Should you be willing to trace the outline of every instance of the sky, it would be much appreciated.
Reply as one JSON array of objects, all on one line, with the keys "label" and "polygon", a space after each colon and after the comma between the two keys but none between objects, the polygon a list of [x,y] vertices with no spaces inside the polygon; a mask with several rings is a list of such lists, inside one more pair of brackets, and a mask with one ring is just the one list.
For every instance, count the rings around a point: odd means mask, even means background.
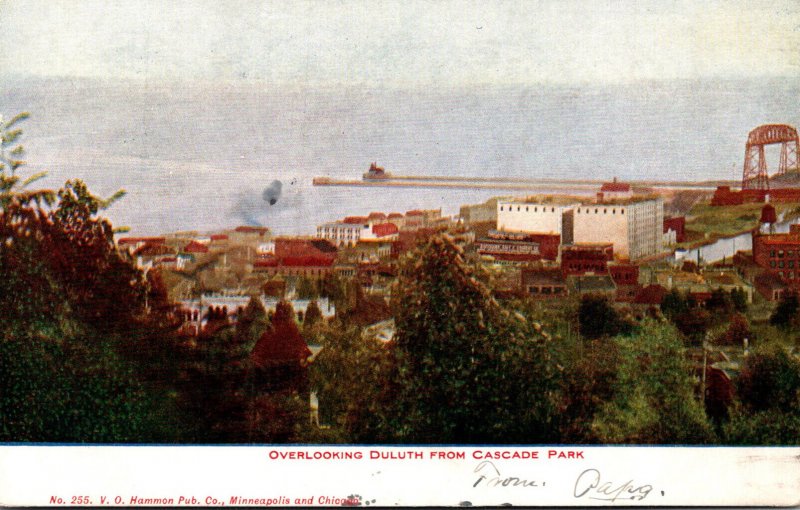
[{"label": "sky", "polygon": [[800,1],[697,2],[693,1],[584,1],[462,2],[396,1],[265,2],[226,0],[124,1],[0,0],[0,75],[45,77],[54,76],[171,81],[253,81],[284,85],[332,86],[362,84],[390,87],[550,84],[622,83],[643,80],[780,77],[800,77]]}]

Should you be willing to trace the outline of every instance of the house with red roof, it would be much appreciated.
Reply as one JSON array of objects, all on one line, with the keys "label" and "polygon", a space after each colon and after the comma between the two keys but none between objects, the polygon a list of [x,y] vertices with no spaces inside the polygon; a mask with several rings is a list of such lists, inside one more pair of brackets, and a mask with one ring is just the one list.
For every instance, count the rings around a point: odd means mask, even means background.
[{"label": "house with red roof", "polygon": [[177,262],[175,250],[163,244],[157,242],[153,243],[148,242],[139,246],[132,254],[135,258],[137,267],[145,269],[162,265],[175,267]]},{"label": "house with red roof", "polygon": [[625,199],[631,198],[633,194],[630,184],[617,181],[616,176],[612,182],[607,182],[602,184],[598,196],[600,203],[604,200]]},{"label": "house with red roof", "polygon": [[280,301],[277,305],[269,328],[257,341],[250,355],[251,362],[256,371],[257,385],[262,389],[272,391],[291,390],[303,392],[308,391],[307,368],[312,353],[307,343],[303,337],[295,320],[295,314],[291,304],[286,301]]},{"label": "house with red roof", "polygon": [[203,254],[209,252],[209,248],[206,244],[193,240],[187,244],[182,250],[183,253],[196,254]]},{"label": "house with red roof", "polygon": [[137,250],[146,244],[155,245],[162,245],[166,243],[166,237],[122,237],[117,240],[117,248],[122,249]]},{"label": "house with red roof", "polygon": [[274,253],[264,254],[259,254],[253,264],[254,272],[275,276],[299,276],[316,279],[323,278],[332,272],[338,250],[333,244],[324,239],[308,238],[280,237],[275,239]]}]

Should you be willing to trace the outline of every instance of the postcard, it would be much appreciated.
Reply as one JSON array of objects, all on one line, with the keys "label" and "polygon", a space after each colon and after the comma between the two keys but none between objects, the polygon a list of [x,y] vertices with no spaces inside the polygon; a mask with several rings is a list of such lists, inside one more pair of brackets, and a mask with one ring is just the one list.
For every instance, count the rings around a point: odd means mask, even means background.
[{"label": "postcard", "polygon": [[800,89],[800,4],[789,0],[717,2],[393,1],[17,1],[0,3],[0,398],[0,504],[11,506],[800,506]]}]

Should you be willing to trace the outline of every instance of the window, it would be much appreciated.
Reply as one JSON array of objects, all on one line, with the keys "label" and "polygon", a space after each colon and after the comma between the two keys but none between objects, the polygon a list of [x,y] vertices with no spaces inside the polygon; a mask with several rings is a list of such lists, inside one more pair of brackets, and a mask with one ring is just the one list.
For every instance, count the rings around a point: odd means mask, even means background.
[{"label": "window", "polygon": [[770,257],[775,257],[776,253],[775,254],[775,250],[771,250],[770,253]]},{"label": "window", "polygon": [[530,207],[526,206],[526,212],[529,212],[529,208]]},{"label": "window", "polygon": [[788,267],[790,268],[794,268],[795,262],[793,260],[789,260],[791,261],[788,261]]},{"label": "window", "polygon": [[596,215],[598,213],[598,209],[596,208],[594,212],[595,212]]},{"label": "window", "polygon": [[612,209],[612,214],[616,214],[616,209]]},{"label": "window", "polygon": [[794,256],[794,252],[793,250],[789,250],[788,252],[787,250],[787,257],[789,258],[793,258]]},{"label": "window", "polygon": [[501,204],[500,209],[501,212],[502,210],[503,212],[504,208]]},{"label": "window", "polygon": [[778,273],[781,278],[784,278],[784,273],[783,271],[779,271],[779,273]]},{"label": "window", "polygon": [[519,212],[521,208],[520,207],[519,205],[517,208],[518,213]]},{"label": "window", "polygon": [[621,209],[620,213],[624,215],[625,214],[625,210],[623,209]]},{"label": "window", "polygon": [[551,207],[551,212],[554,212],[555,211],[554,207]]},{"label": "window", "polygon": [[604,208],[603,211],[604,214],[607,214],[607,209]]},{"label": "window", "polygon": [[778,256],[779,258],[783,258],[784,256],[784,250],[779,250],[778,252]]},{"label": "window", "polygon": [[784,268],[784,261],[780,260],[782,261],[779,261],[778,266],[780,268]]},{"label": "window", "polygon": [[771,268],[775,268],[776,266],[776,262],[773,260],[771,260],[770,263],[769,262]]},{"label": "window", "polygon": [[538,207],[535,207],[534,210],[534,212],[538,212]]}]

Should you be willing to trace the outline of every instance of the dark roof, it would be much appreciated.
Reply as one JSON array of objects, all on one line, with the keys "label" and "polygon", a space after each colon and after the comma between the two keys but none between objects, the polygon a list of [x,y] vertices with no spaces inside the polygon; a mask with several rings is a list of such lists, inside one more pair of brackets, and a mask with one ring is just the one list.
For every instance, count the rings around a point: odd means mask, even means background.
[{"label": "dark roof", "polygon": [[334,261],[334,257],[322,257],[307,255],[303,255],[299,256],[291,256],[283,257],[280,262],[281,266],[300,267],[329,267],[333,265]]},{"label": "dark roof", "polygon": [[156,256],[161,255],[174,254],[174,251],[165,245],[161,244],[153,243],[148,242],[137,249],[133,254],[140,256]]},{"label": "dark roof", "polygon": [[325,239],[316,239],[309,241],[309,244],[321,252],[328,253],[336,253],[338,248],[329,241]]},{"label": "dark roof", "polygon": [[777,275],[770,273],[763,273],[755,277],[754,284],[763,289],[776,290],[781,290],[787,288],[786,283],[780,279]]},{"label": "dark roof", "polygon": [[187,253],[207,253],[210,249],[204,244],[196,241],[192,241],[184,247],[183,251]]},{"label": "dark roof", "polygon": [[576,275],[571,275],[566,279],[571,291],[572,290],[579,292],[608,292],[615,291],[616,287],[613,280],[610,275],[584,275],[580,276]]},{"label": "dark roof", "polygon": [[120,237],[117,242],[119,245],[132,244],[136,244],[141,242],[145,242],[155,244],[163,244],[167,241],[165,237]]},{"label": "dark roof", "polygon": [[526,287],[532,285],[565,285],[566,281],[563,275],[559,269],[542,269],[538,270],[522,270],[522,284]]},{"label": "dark roof", "polygon": [[656,304],[660,305],[667,291],[663,286],[656,284],[651,284],[641,288],[637,294],[634,300],[635,303],[644,304]]},{"label": "dark roof", "polygon": [[601,192],[630,192],[631,188],[630,184],[618,182],[614,181],[616,182],[604,183],[601,187]]},{"label": "dark roof", "polygon": [[254,233],[265,234],[270,230],[266,227],[246,226],[239,226],[235,228],[235,232],[244,233]]}]

